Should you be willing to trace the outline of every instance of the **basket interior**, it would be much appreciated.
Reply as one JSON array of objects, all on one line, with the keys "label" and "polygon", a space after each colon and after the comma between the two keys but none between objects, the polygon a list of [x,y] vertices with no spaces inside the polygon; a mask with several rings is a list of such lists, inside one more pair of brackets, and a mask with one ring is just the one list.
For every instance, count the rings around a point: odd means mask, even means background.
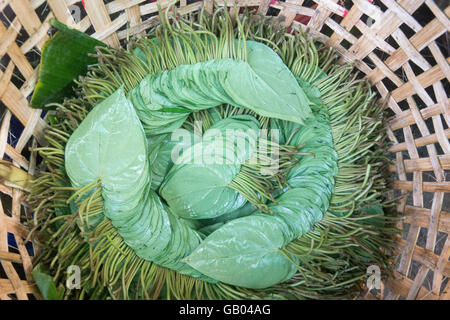
[{"label": "basket interior", "polygon": [[[366,292],[364,299],[449,299],[450,255],[450,184],[450,151],[449,54],[450,8],[446,1],[418,0],[299,0],[240,0],[226,3],[235,14],[242,7],[253,7],[261,14],[273,16],[276,23],[298,30],[303,29],[341,54],[343,61],[353,61],[364,77],[372,83],[378,92],[381,103],[386,101],[392,164],[389,168],[394,179],[391,197],[395,199],[398,212],[406,217],[397,226],[403,230],[403,236],[397,238],[395,278],[384,283],[381,291]],[[36,83],[41,49],[51,35],[49,21],[53,17],[115,47],[121,46],[128,38],[141,33],[159,22],[157,2],[145,0],[91,0],[80,2],[76,0],[5,0],[0,2],[0,111],[2,115],[0,133],[0,157],[33,176],[37,160],[36,155],[28,150],[43,140],[44,111],[30,108],[28,103]],[[27,240],[27,230],[21,223],[31,217],[31,210],[25,203],[26,190],[4,178],[0,181],[0,299],[29,299],[40,298],[31,276],[32,260],[39,249]],[[225,6],[225,1],[181,1],[177,3],[178,13],[189,13],[201,9],[212,10],[213,5]],[[158,1],[163,9],[170,1]]]}]

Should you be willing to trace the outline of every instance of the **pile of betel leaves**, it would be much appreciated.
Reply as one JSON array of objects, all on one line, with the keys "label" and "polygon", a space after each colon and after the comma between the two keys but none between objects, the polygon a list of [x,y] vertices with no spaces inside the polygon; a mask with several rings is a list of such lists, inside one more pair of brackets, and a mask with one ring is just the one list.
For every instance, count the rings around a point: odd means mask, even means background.
[{"label": "pile of betel leaves", "polygon": [[[28,200],[35,210],[32,223],[38,243],[44,248],[34,275],[52,282],[40,286],[46,298],[116,298],[127,299],[169,298],[188,299],[225,298],[347,298],[356,296],[365,280],[367,267],[376,263],[388,274],[390,261],[387,254],[392,244],[391,235],[396,232],[387,213],[385,196],[386,135],[383,129],[382,108],[366,82],[358,80],[352,65],[339,65],[337,55],[301,32],[279,28],[270,19],[247,12],[233,18],[222,7],[211,16],[202,11],[184,17],[168,9],[160,14],[160,24],[147,33],[127,42],[126,48],[115,49],[54,21],[59,30],[43,51],[39,84],[31,104],[48,109],[47,146],[36,148],[43,160]],[[75,51],[85,50],[82,62],[78,56],[79,69],[70,67],[70,51],[66,60],[53,58],[75,34],[85,47],[72,43]],[[68,266],[80,266],[81,289],[63,289]],[[73,93],[71,80],[83,70],[88,72],[80,77]]]}]

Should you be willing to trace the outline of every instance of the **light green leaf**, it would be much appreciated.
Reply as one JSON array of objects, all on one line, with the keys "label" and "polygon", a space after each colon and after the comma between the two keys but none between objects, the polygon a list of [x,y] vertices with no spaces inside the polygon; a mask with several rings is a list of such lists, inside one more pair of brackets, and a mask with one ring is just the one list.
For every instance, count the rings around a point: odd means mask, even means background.
[{"label": "light green leaf", "polygon": [[231,72],[226,79],[224,86],[225,90],[238,105],[249,108],[263,116],[291,121],[302,124],[312,116],[307,96],[297,82],[294,76],[281,59],[274,51],[267,46],[261,43],[253,41],[246,41],[247,53],[247,62],[248,68],[246,72]]},{"label": "light green leaf", "polygon": [[[312,116],[308,98],[290,71],[275,52],[266,45],[252,41],[247,41],[247,61],[238,61],[230,59],[215,59],[190,65],[181,65],[172,70],[168,70],[149,75],[131,92],[130,96],[147,133],[156,131],[163,121],[154,124],[155,112],[161,112],[168,108],[182,107],[192,111],[207,109],[226,103],[239,107],[250,109],[260,115],[280,119],[303,123]],[[164,130],[173,130],[186,116],[184,109],[182,113],[172,112],[165,112],[164,116],[166,123]]]},{"label": "light green leaf", "polygon": [[286,243],[281,229],[271,216],[260,214],[255,214],[250,216],[233,220],[212,233],[204,240],[192,254],[183,260],[195,269],[210,277],[229,284],[255,289],[268,287],[290,279],[296,271],[295,265],[279,250]]},{"label": "light green leaf", "polygon": [[[206,131],[201,140],[183,153],[169,172],[160,188],[160,193],[175,214],[181,217],[189,219],[202,219],[213,218],[237,209],[245,203],[245,198],[235,190],[227,187],[239,172],[241,164],[250,158],[251,154],[256,150],[256,146],[259,124],[255,118],[250,116],[236,116],[219,121]],[[229,135],[226,131],[235,128],[234,135]],[[244,142],[249,142],[242,144],[238,142],[239,137]]]},{"label": "light green leaf", "polygon": [[99,177],[102,184],[102,192],[105,199],[110,199],[118,204],[123,204],[127,208],[135,207],[146,184],[150,182],[150,177],[148,167],[146,140],[142,127],[131,103],[126,98],[123,91],[120,87],[116,92],[96,106],[88,115],[71,136],[66,146],[65,155],[66,170],[72,184],[77,187],[83,187]]},{"label": "light green leaf", "polygon": [[185,132],[189,141],[186,142],[183,135],[181,141],[171,137],[171,135],[167,134],[156,136],[151,136],[148,140],[148,156],[152,179],[152,189],[157,190],[163,181],[168,172],[173,165],[173,160],[177,159],[178,155],[174,149],[176,146],[181,151],[189,147],[192,143],[193,139],[187,129]]}]

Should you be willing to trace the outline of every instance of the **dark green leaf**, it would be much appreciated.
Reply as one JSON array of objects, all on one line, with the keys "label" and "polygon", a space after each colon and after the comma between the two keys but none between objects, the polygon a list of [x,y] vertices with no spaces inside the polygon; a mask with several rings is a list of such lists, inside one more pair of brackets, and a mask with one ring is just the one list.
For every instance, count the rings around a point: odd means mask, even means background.
[{"label": "dark green leaf", "polygon": [[45,104],[62,102],[64,97],[70,97],[73,93],[73,82],[79,75],[83,75],[87,72],[88,65],[97,62],[96,58],[87,56],[90,53],[95,53],[94,47],[99,46],[107,46],[102,42],[97,40],[77,30],[69,28],[65,25],[53,19],[51,25],[59,30],[43,47],[39,72],[39,78],[30,103],[33,108],[51,109],[53,108],[45,108]]}]

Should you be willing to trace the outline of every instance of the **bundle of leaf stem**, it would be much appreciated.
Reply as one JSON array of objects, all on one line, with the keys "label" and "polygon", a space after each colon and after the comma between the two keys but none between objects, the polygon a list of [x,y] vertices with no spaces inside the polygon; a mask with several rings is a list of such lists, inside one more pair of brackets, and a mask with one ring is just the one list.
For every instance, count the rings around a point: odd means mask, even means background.
[{"label": "bundle of leaf stem", "polygon": [[[389,252],[393,245],[393,236],[396,232],[390,206],[385,197],[388,188],[386,173],[388,160],[386,156],[387,139],[383,122],[383,107],[375,102],[376,98],[368,83],[357,79],[352,65],[337,65],[338,55],[303,33],[294,33],[278,27],[268,18],[255,15],[250,12],[232,18],[225,8],[217,8],[212,16],[203,11],[182,16],[168,10],[160,13],[161,23],[145,36],[129,41],[127,49],[97,48],[98,64],[91,66],[87,75],[79,80],[78,96],[64,101],[48,118],[50,122],[44,133],[49,145],[37,149],[43,161],[28,200],[34,210],[33,232],[43,250],[38,262],[50,268],[54,281],[59,283],[64,281],[66,267],[77,264],[81,269],[81,290],[66,290],[65,299],[141,299],[243,299],[266,298],[296,299],[313,298],[353,298],[359,294],[369,265],[377,263],[388,277],[391,263]],[[79,190],[72,188],[64,169],[64,150],[69,137],[93,107],[123,85],[126,92],[133,88],[148,74],[172,69],[181,64],[192,64],[212,59],[227,58],[246,60],[245,48],[238,48],[235,39],[262,41],[276,51],[295,76],[319,88],[324,105],[328,108],[335,149],[339,157],[335,188],[329,207],[322,221],[315,225],[313,230],[292,242],[282,250],[286,255],[293,254],[299,258],[298,271],[290,281],[269,288],[253,290],[220,283],[212,284],[183,275],[139,258],[124,242],[107,218],[93,228],[91,222],[102,215],[103,202],[98,181]],[[207,129],[211,122],[208,112],[203,111],[193,114],[189,121],[202,120]],[[223,118],[244,111],[230,106],[220,108]],[[148,63],[144,63],[132,51],[137,47],[144,53]],[[73,213],[67,208],[73,203],[80,209]],[[251,176],[254,168],[250,166],[242,175]],[[384,213],[372,209],[378,206],[384,207]],[[158,47],[152,40],[153,36],[160,40]],[[322,79],[319,70],[326,74]]]}]

